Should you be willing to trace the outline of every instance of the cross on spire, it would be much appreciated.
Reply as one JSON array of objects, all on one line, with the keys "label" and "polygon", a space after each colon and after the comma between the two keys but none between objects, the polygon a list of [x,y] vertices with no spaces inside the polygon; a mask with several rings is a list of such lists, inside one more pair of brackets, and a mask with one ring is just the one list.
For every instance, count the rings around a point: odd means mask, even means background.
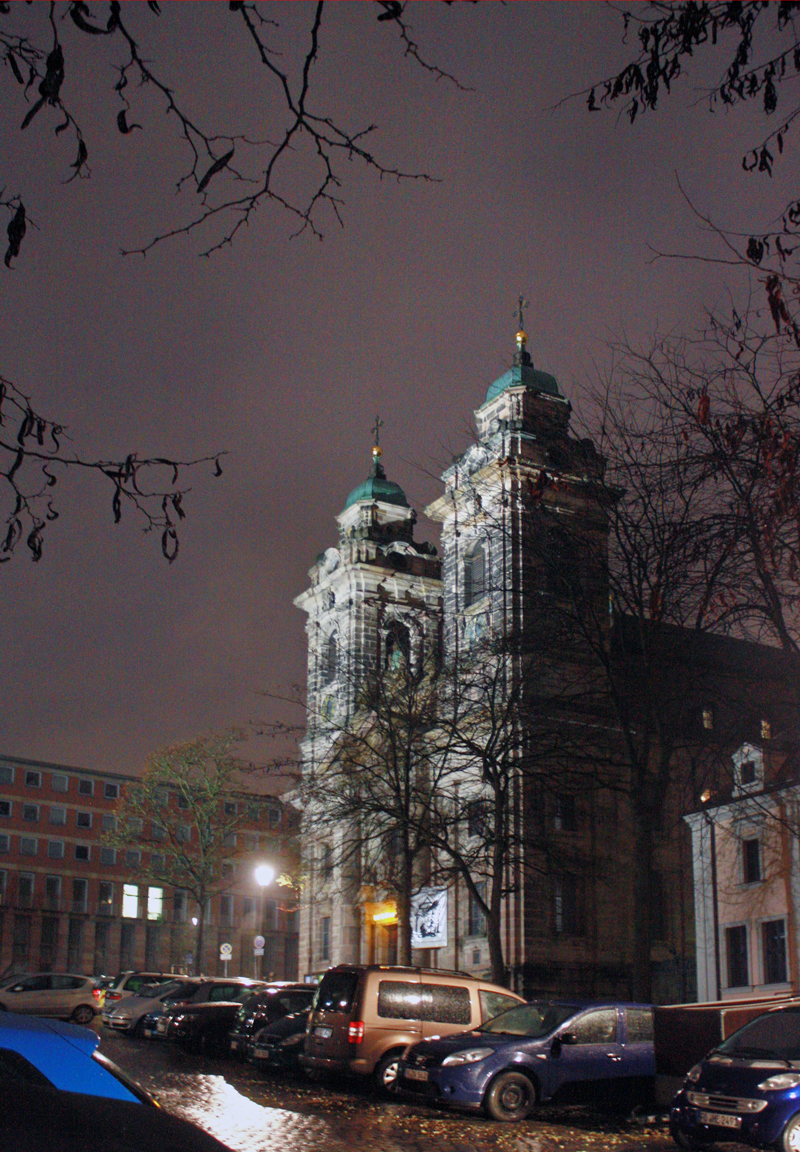
[{"label": "cross on spire", "polygon": [[380,430],[384,425],[384,421],[382,421],[379,415],[376,415],[375,422],[371,430],[374,436],[374,443],[377,448],[380,442]]},{"label": "cross on spire", "polygon": [[530,302],[521,295],[518,298],[517,317],[519,330],[524,332],[524,309],[530,307]]}]

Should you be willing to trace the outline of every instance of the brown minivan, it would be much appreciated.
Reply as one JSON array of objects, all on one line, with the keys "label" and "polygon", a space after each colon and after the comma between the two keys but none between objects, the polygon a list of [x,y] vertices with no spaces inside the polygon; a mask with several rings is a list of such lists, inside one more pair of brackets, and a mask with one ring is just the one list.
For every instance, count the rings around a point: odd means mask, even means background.
[{"label": "brown minivan", "polygon": [[524,1000],[503,987],[458,972],[439,969],[369,965],[342,965],[329,969],[322,977],[307,1025],[304,1060],[308,1072],[345,1072],[374,1077],[377,1086],[389,1093],[396,1088],[398,1062],[406,1046],[435,1035],[440,1036],[473,1028]]}]

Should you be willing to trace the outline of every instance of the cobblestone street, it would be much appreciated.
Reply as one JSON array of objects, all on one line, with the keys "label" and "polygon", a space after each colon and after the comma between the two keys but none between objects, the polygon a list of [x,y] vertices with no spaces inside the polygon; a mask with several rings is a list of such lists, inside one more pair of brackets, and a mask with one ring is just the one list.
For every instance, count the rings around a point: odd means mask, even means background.
[{"label": "cobblestone street", "polygon": [[249,1066],[226,1060],[191,1056],[171,1046],[103,1035],[101,1049],[157,1096],[167,1108],[201,1125],[238,1152],[281,1152],[288,1149],[363,1152],[525,1152],[620,1152],[674,1149],[663,1119],[647,1122],[602,1115],[584,1108],[543,1108],[538,1116],[520,1124],[504,1125],[486,1119],[423,1104],[380,1100],[361,1087],[262,1077]]}]

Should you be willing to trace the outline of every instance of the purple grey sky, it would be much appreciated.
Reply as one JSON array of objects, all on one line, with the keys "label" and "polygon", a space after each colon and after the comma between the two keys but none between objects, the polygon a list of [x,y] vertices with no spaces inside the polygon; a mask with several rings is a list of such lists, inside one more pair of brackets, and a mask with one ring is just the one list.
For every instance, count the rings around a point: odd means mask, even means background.
[{"label": "purple grey sky", "polygon": [[[709,116],[699,97],[702,74],[633,126],[609,113],[589,115],[581,98],[553,111],[560,98],[609,73],[626,59],[618,13],[598,3],[411,4],[408,11],[423,52],[474,90],[463,93],[407,61],[370,4],[331,3],[312,80],[322,110],[331,107],[351,124],[377,123],[372,146],[388,163],[427,170],[441,182],[398,185],[353,165],[343,165],[344,229],[328,219],[325,240],[290,239],[291,221],[265,206],[230,248],[201,260],[198,238],[165,243],[143,259],[118,255],[186,216],[189,206],[173,195],[183,148],[156,102],[145,93],[139,133],[117,135],[110,64],[72,36],[64,94],[81,110],[92,154],[92,179],[62,185],[74,148],[53,139],[53,118],[38,117],[22,135],[19,89],[0,67],[1,185],[23,193],[34,221],[13,271],[0,275],[0,372],[31,395],[41,412],[70,425],[75,448],[87,455],[229,453],[221,480],[201,468],[194,477],[179,559],[170,567],[129,517],[113,526],[108,494],[95,483],[63,481],[60,520],[48,530],[42,562],[34,566],[22,552],[0,570],[3,610],[0,752],[98,769],[139,771],[150,753],[167,744],[264,715],[262,693],[304,677],[304,616],[292,606],[317,552],[335,542],[334,516],[370,467],[371,422],[382,414],[385,467],[419,510],[439,492],[436,476],[468,439],[472,412],[513,354],[515,297],[522,291],[531,301],[526,325],[535,364],[555,374],[579,413],[584,383],[610,359],[604,341],[623,332],[635,343],[655,329],[690,327],[726,298],[728,281],[718,269],[697,262],[651,261],[648,248],[707,252],[708,243],[677,188],[676,173],[697,206],[732,226],[764,225],[782,205],[782,170],[773,182],[741,172],[740,155],[759,133],[754,113]],[[223,126],[244,122],[254,135],[273,132],[275,107],[226,4],[167,3],[159,22],[138,5],[149,56],[200,113]],[[298,36],[314,5],[265,5]],[[435,528],[421,519],[419,535],[435,540]],[[300,156],[290,179],[303,181]]]}]

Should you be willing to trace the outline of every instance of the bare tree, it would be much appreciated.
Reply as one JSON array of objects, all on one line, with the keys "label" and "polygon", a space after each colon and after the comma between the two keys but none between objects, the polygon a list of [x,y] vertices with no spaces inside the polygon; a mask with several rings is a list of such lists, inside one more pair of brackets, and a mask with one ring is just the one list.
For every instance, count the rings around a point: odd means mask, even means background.
[{"label": "bare tree", "polygon": [[335,718],[308,718],[326,728],[331,742],[316,774],[304,776],[298,789],[304,811],[304,834],[308,843],[322,842],[331,846],[332,862],[353,880],[363,899],[368,892],[375,899],[393,897],[396,902],[398,927],[398,963],[411,963],[411,900],[414,890],[429,878],[430,814],[444,764],[437,738],[439,676],[434,656],[416,662],[410,652],[400,652],[382,668],[367,671],[354,688],[355,708],[352,714]]},{"label": "bare tree", "polygon": [[[103,136],[84,124],[95,119],[126,139],[148,134],[155,150],[166,134],[152,101],[173,128],[180,167],[175,186],[185,210],[182,222],[170,228],[153,221],[150,238],[127,250],[143,254],[169,238],[199,232],[204,256],[231,243],[261,206],[268,203],[290,217],[294,231],[321,237],[327,225],[342,222],[344,172],[355,164],[393,181],[432,179],[426,173],[406,171],[378,156],[369,143],[376,127],[368,122],[352,126],[337,114],[335,93],[314,86],[314,69],[324,48],[325,24],[341,18],[339,6],[320,3],[283,14],[286,30],[257,3],[235,2],[195,7],[213,44],[222,25],[236,26],[243,55],[230,65],[260,76],[265,85],[258,139],[247,121],[219,126],[169,79],[183,51],[182,24],[186,12],[175,5],[67,2],[30,5],[0,3],[0,75],[6,104],[18,107],[18,130],[28,136],[48,128],[54,140],[53,166],[67,165],[65,184],[91,178],[91,160],[103,147]],[[22,540],[34,561],[41,559],[45,527],[59,516],[52,488],[68,474],[89,473],[110,482],[113,519],[118,522],[125,508],[136,510],[145,531],[159,534],[163,554],[171,563],[178,554],[178,529],[186,511],[186,470],[211,459],[219,476],[221,452],[191,460],[141,456],[133,450],[108,460],[63,448],[66,430],[58,420],[41,416],[23,386],[0,378],[0,479],[5,481],[0,513],[5,525],[0,562],[9,560]],[[384,2],[348,9],[347,18],[363,19],[365,34],[395,35],[401,52],[435,79],[457,80],[424,57],[403,3]],[[46,228],[41,187],[0,188],[0,206],[7,214],[5,268],[11,271],[24,256],[33,229]],[[74,79],[108,74],[107,105],[100,94],[90,111],[81,105]],[[71,142],[71,163],[64,162],[63,143]]]}]

